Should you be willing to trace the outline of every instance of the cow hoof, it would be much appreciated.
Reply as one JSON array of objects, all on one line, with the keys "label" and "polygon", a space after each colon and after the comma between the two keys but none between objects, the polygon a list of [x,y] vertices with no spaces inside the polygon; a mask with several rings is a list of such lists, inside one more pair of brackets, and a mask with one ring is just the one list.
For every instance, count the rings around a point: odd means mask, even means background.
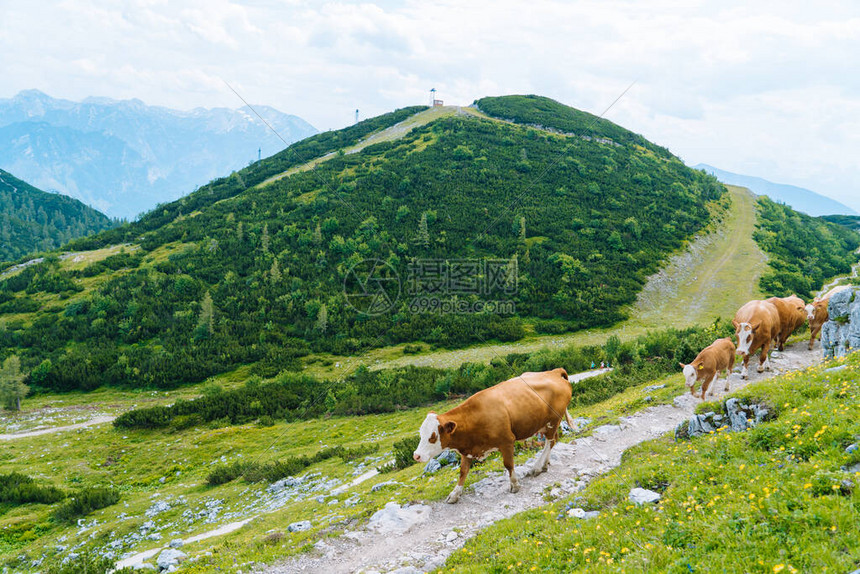
[{"label": "cow hoof", "polygon": [[445,502],[449,504],[456,504],[459,500],[459,496],[452,493],[446,498]]},{"label": "cow hoof", "polygon": [[510,487],[510,491],[511,493],[515,493],[519,492],[521,487],[520,486],[519,484],[512,484]]}]

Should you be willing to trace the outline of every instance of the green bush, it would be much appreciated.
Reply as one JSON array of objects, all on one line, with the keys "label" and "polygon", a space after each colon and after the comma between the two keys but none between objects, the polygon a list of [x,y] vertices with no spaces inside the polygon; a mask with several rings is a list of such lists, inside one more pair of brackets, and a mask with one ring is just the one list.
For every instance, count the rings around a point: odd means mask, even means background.
[{"label": "green bush", "polygon": [[120,499],[119,493],[113,489],[100,487],[87,487],[76,493],[70,498],[65,503],[55,510],[54,515],[55,519],[62,522],[72,522],[94,511],[117,503]]},{"label": "green bush", "polygon": [[394,443],[394,457],[395,467],[398,469],[404,469],[416,463],[413,456],[415,450],[418,446],[420,439],[418,436],[411,436]]},{"label": "green bush", "polygon": [[53,486],[39,486],[31,477],[15,472],[7,474],[0,474],[0,503],[24,504],[29,503],[51,504],[65,498],[65,493]]},{"label": "green bush", "polygon": [[58,558],[43,565],[43,574],[104,574],[111,572],[114,574],[131,574],[136,571],[130,567],[114,570],[114,560],[100,555],[93,551],[88,550],[81,553],[76,557],[71,559],[66,560]]}]

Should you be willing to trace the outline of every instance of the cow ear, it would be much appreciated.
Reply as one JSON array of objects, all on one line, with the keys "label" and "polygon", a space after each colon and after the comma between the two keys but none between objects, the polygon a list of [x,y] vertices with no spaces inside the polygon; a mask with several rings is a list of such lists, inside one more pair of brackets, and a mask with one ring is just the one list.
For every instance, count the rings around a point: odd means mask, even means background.
[{"label": "cow ear", "polygon": [[751,331],[754,332],[757,330],[761,323],[760,320],[759,322],[753,323],[750,324]]},{"label": "cow ear", "polygon": [[732,324],[736,330],[738,329],[739,325],[739,324],[736,320],[732,320]]},{"label": "cow ear", "polygon": [[457,423],[453,421],[448,421],[441,427],[443,431],[449,434],[453,433],[457,425]]},{"label": "cow ear", "polygon": [[686,365],[684,363],[680,362],[678,363],[682,370],[684,369]]}]

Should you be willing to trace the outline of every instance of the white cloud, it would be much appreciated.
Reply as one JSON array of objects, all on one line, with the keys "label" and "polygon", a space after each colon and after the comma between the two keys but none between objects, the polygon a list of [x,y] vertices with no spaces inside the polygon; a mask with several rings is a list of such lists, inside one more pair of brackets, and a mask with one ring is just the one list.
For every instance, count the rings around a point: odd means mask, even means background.
[{"label": "white cloud", "polygon": [[39,88],[53,96],[80,99],[92,95],[141,99],[148,103],[183,108],[242,105],[221,81],[226,79],[252,103],[263,103],[303,117],[323,130],[350,124],[356,107],[364,117],[426,100],[432,86],[447,103],[468,104],[480,96],[510,93],[539,93],[598,114],[635,79],[637,83],[606,117],[642,133],[690,161],[703,161],[723,168],[804,186],[829,194],[860,209],[857,124],[860,107],[860,76],[848,65],[860,51],[860,14],[852,2],[688,2],[657,0],[651,2],[538,0],[525,4],[511,0],[409,2],[172,0],[66,0],[42,3],[4,3],[0,10],[0,72],[4,78],[0,97],[9,97],[21,89]]}]

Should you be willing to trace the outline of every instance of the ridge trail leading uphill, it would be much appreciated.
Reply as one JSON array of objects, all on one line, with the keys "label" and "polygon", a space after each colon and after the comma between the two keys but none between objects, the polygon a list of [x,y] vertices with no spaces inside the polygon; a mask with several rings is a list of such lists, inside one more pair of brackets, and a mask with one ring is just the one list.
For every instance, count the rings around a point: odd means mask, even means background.
[{"label": "ridge trail leading uphill", "polygon": [[[335,539],[318,542],[311,553],[256,571],[271,574],[312,573],[341,574],[359,572],[398,572],[402,574],[428,571],[438,567],[470,538],[488,525],[526,510],[547,504],[544,497],[548,489],[561,484],[559,492],[563,495],[580,490],[592,479],[619,465],[624,451],[644,441],[653,439],[673,430],[679,423],[689,418],[700,401],[687,393],[675,398],[673,404],[655,406],[621,419],[618,425],[606,425],[594,429],[591,436],[576,439],[571,443],[559,442],[552,452],[550,469],[537,477],[521,478],[522,489],[516,494],[508,493],[508,477],[502,470],[468,486],[458,504],[449,505],[441,501],[404,507],[398,511],[402,520],[387,524],[381,531],[363,525]],[[737,372],[731,375],[731,392],[758,380],[811,366],[821,361],[820,350],[807,351],[805,340],[786,347],[784,353],[774,352],[771,357],[772,371],[760,374],[751,369],[749,380],[742,380]],[[714,400],[725,396],[723,378],[716,382]],[[531,465],[532,460],[515,468],[520,478]],[[500,461],[492,460],[488,463],[501,469]],[[449,473],[452,487],[456,479],[454,473]]]}]

